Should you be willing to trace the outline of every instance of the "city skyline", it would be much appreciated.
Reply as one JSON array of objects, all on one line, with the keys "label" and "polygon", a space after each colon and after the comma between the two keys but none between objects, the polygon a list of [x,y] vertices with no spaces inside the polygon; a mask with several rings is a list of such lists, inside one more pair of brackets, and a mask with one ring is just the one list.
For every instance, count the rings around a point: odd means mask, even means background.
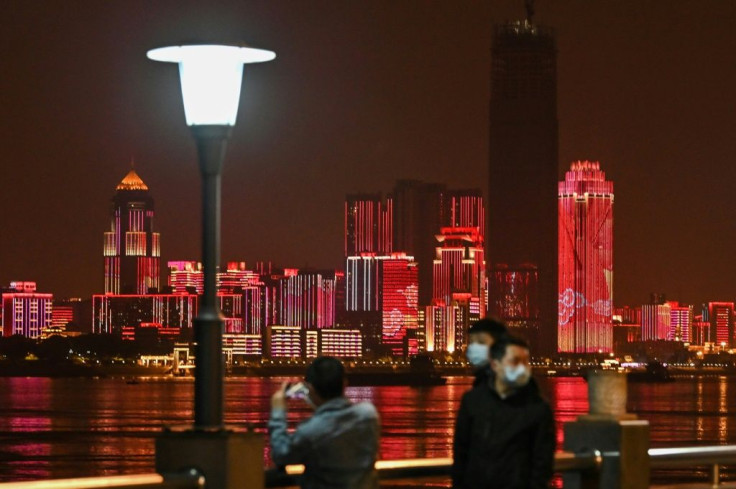
[{"label": "city skyline", "polygon": [[[275,50],[279,57],[269,70],[245,70],[249,80],[225,168],[223,203],[223,260],[272,261],[282,266],[342,268],[342,207],[345,194],[387,189],[401,177],[441,182],[455,188],[486,187],[490,48],[494,23],[524,18],[523,2],[425,6],[419,2],[349,5],[321,1],[309,7],[257,2],[222,2],[204,11],[194,2],[103,4],[80,1],[78,9],[12,2],[3,22],[4,56],[12,75],[3,80],[7,176],[0,183],[6,211],[1,222],[6,238],[0,257],[0,283],[25,279],[58,296],[88,296],[103,289],[100,232],[110,220],[105,209],[132,159],[157,202],[156,229],[162,234],[162,261],[199,259],[199,190],[192,139],[184,124],[175,75],[145,60],[145,50],[178,39],[221,34]],[[727,183],[735,174],[729,159],[736,147],[729,133],[736,120],[734,95],[729,89],[736,79],[728,48],[736,38],[730,27],[736,19],[736,6],[722,2],[618,3],[537,2],[535,21],[554,28],[558,43],[558,85],[561,167],[577,159],[600,160],[616,187],[616,304],[642,304],[651,291],[688,303],[735,299],[736,260],[728,247],[736,235],[730,224],[736,203]]]}]

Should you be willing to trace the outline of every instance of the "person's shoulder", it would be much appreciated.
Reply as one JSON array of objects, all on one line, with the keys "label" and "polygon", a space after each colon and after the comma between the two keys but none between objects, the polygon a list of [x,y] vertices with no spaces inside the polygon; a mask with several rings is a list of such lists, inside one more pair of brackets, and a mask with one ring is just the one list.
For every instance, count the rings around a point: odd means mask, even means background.
[{"label": "person's shoulder", "polygon": [[474,402],[481,399],[487,397],[490,389],[486,382],[474,386],[469,390],[464,393],[462,397],[461,402]]},{"label": "person's shoulder", "polygon": [[378,412],[374,405],[370,402],[366,401],[352,404],[352,410],[357,414],[362,417],[367,418],[373,418],[377,419],[379,417]]}]

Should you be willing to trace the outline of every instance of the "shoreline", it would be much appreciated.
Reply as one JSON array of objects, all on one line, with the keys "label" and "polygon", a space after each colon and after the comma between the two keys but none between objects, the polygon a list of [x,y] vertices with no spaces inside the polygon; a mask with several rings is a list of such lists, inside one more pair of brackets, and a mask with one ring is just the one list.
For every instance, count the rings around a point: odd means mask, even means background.
[{"label": "shoreline", "polygon": [[[0,377],[47,377],[51,378],[70,377],[174,377],[171,366],[109,365],[90,365],[71,363],[43,363],[36,361],[27,361],[20,363],[0,363]],[[362,366],[345,369],[347,373],[357,376],[383,378],[388,378],[392,376],[420,378],[438,377],[473,376],[472,369],[457,367],[445,368],[437,367],[432,370],[413,370],[408,367],[393,368],[382,366],[368,367]],[[234,366],[225,368],[224,377],[277,377],[302,375],[305,367],[301,365],[279,366]],[[678,379],[707,376],[736,376],[736,368],[670,368],[669,375]],[[584,371],[577,369],[555,369],[535,367],[532,372],[538,377],[584,377]],[[181,376],[182,378],[193,377],[189,374]],[[554,373],[547,373],[554,369]]]}]

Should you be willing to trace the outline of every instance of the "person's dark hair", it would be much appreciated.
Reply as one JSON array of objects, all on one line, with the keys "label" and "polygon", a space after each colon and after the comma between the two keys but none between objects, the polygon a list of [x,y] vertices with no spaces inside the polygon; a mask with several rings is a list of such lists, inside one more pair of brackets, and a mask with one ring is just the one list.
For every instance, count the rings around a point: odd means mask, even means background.
[{"label": "person's dark hair", "polygon": [[327,400],[341,396],[344,388],[344,368],[341,362],[334,357],[324,356],[316,359],[308,366],[305,377],[305,380],[311,384],[317,393],[322,399]]},{"label": "person's dark hair", "polygon": [[498,319],[490,318],[483,318],[471,324],[468,333],[486,333],[490,335],[495,342],[508,335],[507,329],[504,323]]},{"label": "person's dark hair", "polygon": [[528,344],[523,340],[519,338],[508,335],[496,341],[492,346],[490,352],[490,358],[496,360],[501,361],[505,355],[507,350],[508,346],[512,345],[521,347],[529,349]]}]

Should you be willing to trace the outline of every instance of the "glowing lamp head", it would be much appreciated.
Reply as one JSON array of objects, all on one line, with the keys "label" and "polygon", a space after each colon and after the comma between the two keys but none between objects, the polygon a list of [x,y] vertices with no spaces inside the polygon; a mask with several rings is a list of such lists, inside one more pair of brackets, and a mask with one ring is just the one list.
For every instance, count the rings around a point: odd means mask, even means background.
[{"label": "glowing lamp head", "polygon": [[267,50],[227,45],[211,45],[203,44],[164,47],[150,50],[147,54],[149,60],[178,63],[187,125],[191,126],[206,125],[218,125],[233,126],[236,120],[242,82],[243,64],[271,61],[276,57],[275,53]]}]

